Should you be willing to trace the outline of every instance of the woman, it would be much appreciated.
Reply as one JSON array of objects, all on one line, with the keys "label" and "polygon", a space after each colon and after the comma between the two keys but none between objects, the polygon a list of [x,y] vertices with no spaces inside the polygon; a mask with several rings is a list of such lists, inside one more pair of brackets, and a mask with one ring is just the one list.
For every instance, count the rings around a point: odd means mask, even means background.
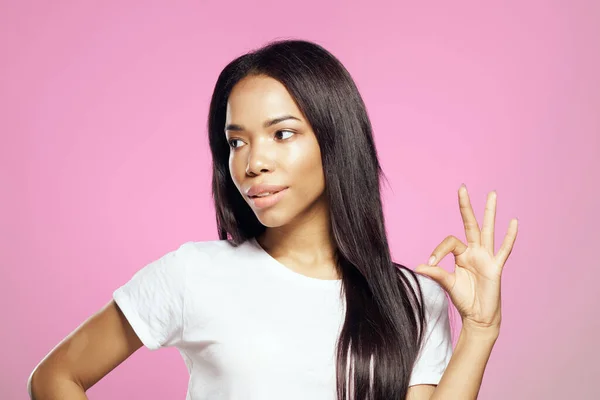
[{"label": "woman", "polygon": [[[220,73],[211,101],[208,126],[213,162],[213,190],[220,241],[188,242],[145,267],[114,293],[112,301],[64,340],[34,369],[29,384],[31,398],[85,398],[84,392],[143,345],[152,350],[175,345],[180,350],[191,374],[188,399],[469,399],[477,397],[485,366],[500,329],[500,275],[516,239],[516,220],[512,221],[501,249],[494,256],[495,191],[489,194],[481,232],[464,186],[459,189],[460,210],[465,226],[467,245],[450,235],[434,250],[428,264],[417,266],[416,272],[392,262],[386,236],[379,189],[381,171],[365,106],[351,77],[338,60],[321,46],[303,40],[276,41],[234,60]],[[445,290],[464,321],[456,349],[452,351]],[[446,272],[436,264],[451,252],[455,258],[455,273]]]}]

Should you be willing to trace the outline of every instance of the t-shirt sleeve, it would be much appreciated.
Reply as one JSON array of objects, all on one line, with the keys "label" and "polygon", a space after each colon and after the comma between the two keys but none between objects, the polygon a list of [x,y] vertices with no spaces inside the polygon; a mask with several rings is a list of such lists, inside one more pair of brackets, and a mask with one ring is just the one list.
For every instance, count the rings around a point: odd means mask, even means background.
[{"label": "t-shirt sleeve", "polygon": [[430,280],[428,290],[424,290],[425,294],[425,311],[427,324],[420,352],[415,362],[409,384],[409,386],[424,384],[437,385],[439,382],[449,362],[452,355],[452,346],[451,331],[449,322],[448,305],[448,300],[443,289],[436,283]]},{"label": "t-shirt sleeve", "polygon": [[175,250],[168,253],[137,271],[129,281],[113,292],[113,298],[145,347],[151,350],[156,350],[162,347],[174,346],[180,342],[183,332],[183,316],[185,292],[186,270],[186,249],[189,243],[185,243]]}]

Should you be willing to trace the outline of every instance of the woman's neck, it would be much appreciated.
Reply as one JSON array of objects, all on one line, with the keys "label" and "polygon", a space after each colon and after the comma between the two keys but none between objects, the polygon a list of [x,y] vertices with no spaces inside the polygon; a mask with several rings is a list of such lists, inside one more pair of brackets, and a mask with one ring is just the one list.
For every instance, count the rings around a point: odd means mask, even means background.
[{"label": "woman's neck", "polygon": [[288,224],[278,227],[268,228],[256,239],[263,249],[280,262],[299,272],[312,276],[324,276],[328,279],[339,279],[335,259],[335,246],[328,218],[313,218],[302,224]]}]

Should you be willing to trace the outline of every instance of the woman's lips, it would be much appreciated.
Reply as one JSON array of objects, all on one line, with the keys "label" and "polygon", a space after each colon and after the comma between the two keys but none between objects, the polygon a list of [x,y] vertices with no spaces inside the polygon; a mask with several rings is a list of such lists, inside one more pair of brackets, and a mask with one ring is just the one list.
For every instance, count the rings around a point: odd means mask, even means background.
[{"label": "woman's lips", "polygon": [[250,197],[250,199],[254,208],[261,209],[271,207],[280,201],[287,191],[288,187],[284,189],[271,195],[260,197]]}]

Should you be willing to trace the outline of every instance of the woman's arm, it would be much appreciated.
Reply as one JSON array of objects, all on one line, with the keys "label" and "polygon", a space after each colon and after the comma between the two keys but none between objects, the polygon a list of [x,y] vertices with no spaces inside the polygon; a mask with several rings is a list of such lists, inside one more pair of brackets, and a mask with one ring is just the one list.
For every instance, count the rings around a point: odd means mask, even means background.
[{"label": "woman's arm", "polygon": [[69,399],[78,400],[88,399],[84,392],[87,390],[141,347],[142,343],[115,302],[111,300],[105,307],[86,321],[57,345],[36,367],[31,374],[27,385],[30,399],[35,400]]},{"label": "woman's arm", "polygon": [[[498,337],[501,323],[501,276],[506,262],[512,251],[518,230],[518,219],[512,219],[499,251],[495,254],[494,238],[497,197],[495,190],[488,194],[482,229],[480,229],[465,186],[461,185],[459,192],[459,206],[465,229],[467,244],[452,235],[443,240],[434,250],[428,263],[417,266],[414,271],[428,276],[439,284],[447,293],[461,316],[463,324],[457,345],[440,381],[430,399],[476,399],[481,385],[483,374],[493,347]],[[454,254],[455,270],[451,274],[439,266],[439,262],[448,254]]]},{"label": "woman's arm", "polygon": [[457,344],[449,363],[438,385],[429,400],[448,399],[459,399],[463,400],[477,399],[485,369],[494,345],[498,337],[499,331],[493,328],[477,328],[467,325],[463,325],[459,337]]},{"label": "woman's arm", "polygon": [[467,325],[463,325],[455,350],[438,385],[417,385],[409,387],[406,400],[423,400],[456,399],[466,400],[477,399],[486,365],[498,336],[498,330],[491,328],[477,328]]}]

